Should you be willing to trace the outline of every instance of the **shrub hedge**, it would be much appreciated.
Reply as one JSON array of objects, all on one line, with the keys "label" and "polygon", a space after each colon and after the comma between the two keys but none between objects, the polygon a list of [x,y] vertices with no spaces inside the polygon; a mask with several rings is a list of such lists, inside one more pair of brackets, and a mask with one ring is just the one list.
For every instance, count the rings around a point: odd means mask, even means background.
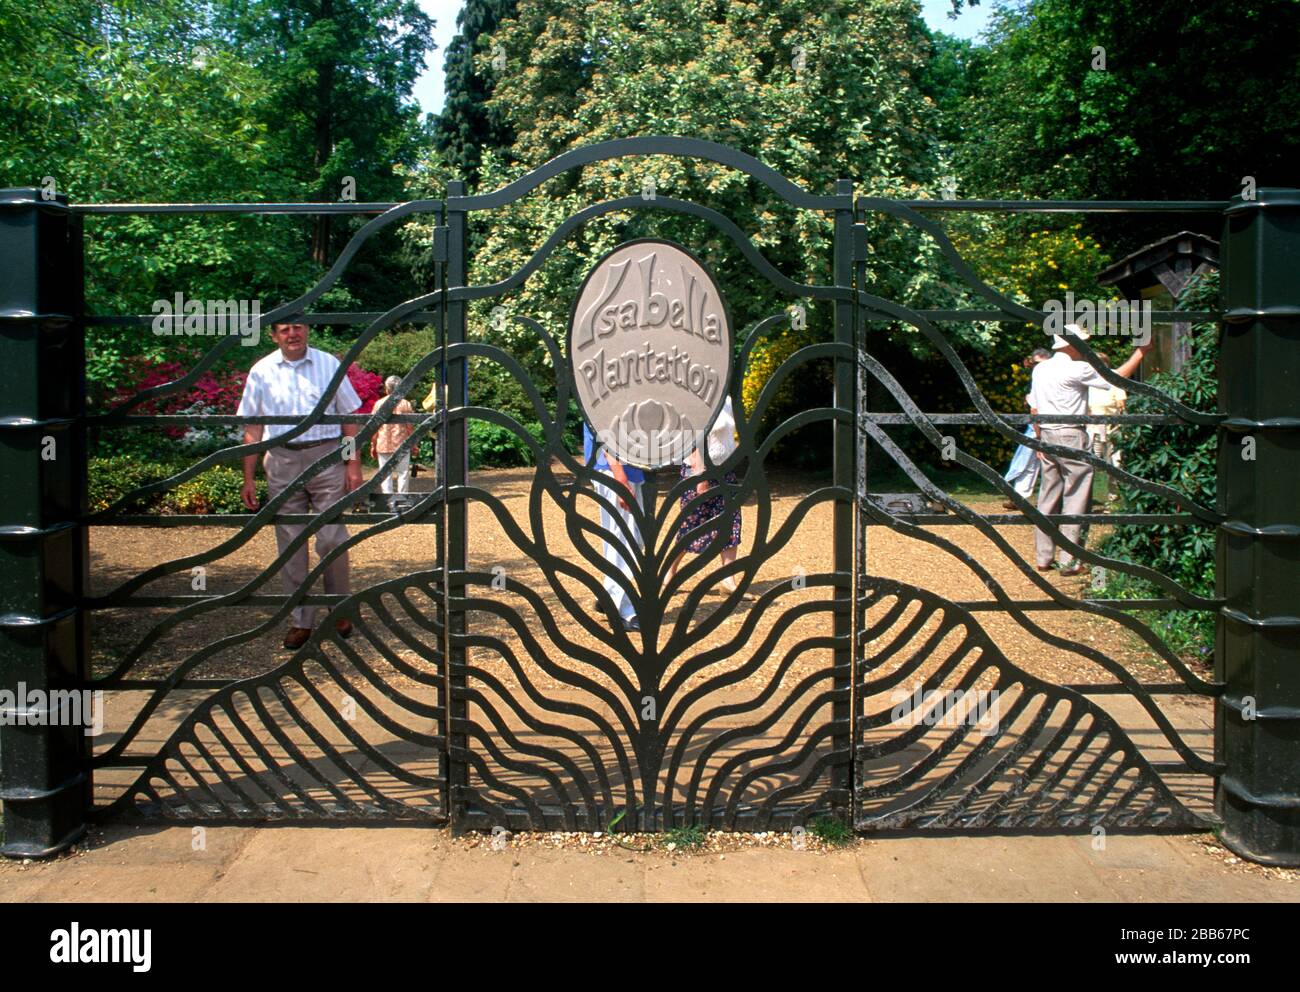
[{"label": "shrub hedge", "polygon": [[[235,514],[247,512],[241,501],[242,472],[230,466],[219,464],[172,489],[137,499],[127,508],[128,512],[195,514]],[[128,493],[149,483],[164,479],[182,470],[185,463],[150,461],[130,454],[89,459],[87,506],[90,512],[102,511]],[[257,483],[259,499],[266,499],[266,482],[259,478]]]}]

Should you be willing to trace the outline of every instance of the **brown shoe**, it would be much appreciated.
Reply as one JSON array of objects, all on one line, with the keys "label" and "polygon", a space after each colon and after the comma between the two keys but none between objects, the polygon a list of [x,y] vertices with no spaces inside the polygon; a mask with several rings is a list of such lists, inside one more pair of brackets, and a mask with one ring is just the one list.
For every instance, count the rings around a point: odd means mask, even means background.
[{"label": "brown shoe", "polygon": [[345,639],[350,637],[353,632],[353,626],[349,620],[345,618],[341,618],[335,622],[335,628],[339,636]]},{"label": "brown shoe", "polygon": [[296,650],[305,644],[310,638],[312,630],[309,628],[290,627],[283,643],[284,648],[290,650]]},{"label": "brown shoe", "polygon": [[1054,565],[1050,563],[1047,565],[1037,565],[1035,566],[1038,571],[1044,573],[1053,571]]}]

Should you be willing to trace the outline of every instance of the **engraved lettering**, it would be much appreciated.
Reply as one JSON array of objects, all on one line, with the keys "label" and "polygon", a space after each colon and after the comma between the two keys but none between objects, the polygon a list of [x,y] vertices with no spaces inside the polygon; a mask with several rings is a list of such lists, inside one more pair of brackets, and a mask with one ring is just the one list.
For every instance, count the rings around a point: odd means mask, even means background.
[{"label": "engraved lettering", "polygon": [[636,242],[611,251],[584,281],[574,312],[569,341],[569,360],[583,413],[597,434],[611,437],[610,449],[630,464],[653,468],[682,460],[699,440],[682,432],[692,423],[710,423],[727,389],[731,363],[731,340],[725,305],[710,274],[689,253],[667,242]]}]

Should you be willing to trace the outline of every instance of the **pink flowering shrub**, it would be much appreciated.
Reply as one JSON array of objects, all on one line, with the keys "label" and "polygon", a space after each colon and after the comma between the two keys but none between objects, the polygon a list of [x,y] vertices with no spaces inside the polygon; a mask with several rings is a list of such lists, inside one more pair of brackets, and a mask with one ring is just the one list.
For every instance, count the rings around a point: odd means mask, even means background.
[{"label": "pink flowering shrub", "polygon": [[363,403],[357,412],[365,414],[371,413],[377,400],[383,397],[383,376],[364,370],[354,362],[349,367],[347,371],[348,380]]},{"label": "pink flowering shrub", "polygon": [[[239,402],[248,373],[239,369],[221,373],[205,372],[187,388],[141,404],[131,411],[132,415],[177,414],[199,410],[224,414],[234,414]],[[105,398],[104,408],[111,410],[143,390],[177,380],[186,374],[187,368],[179,362],[156,362],[140,356],[128,360],[129,373],[124,382]],[[169,437],[182,438],[188,429],[180,426],[163,427]]]}]

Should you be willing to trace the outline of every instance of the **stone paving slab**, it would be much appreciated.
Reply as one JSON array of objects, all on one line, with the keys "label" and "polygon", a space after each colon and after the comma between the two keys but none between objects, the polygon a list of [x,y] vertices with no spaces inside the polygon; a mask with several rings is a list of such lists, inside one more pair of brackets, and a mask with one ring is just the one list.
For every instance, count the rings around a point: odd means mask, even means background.
[{"label": "stone paving slab", "polygon": [[789,850],[753,850],[714,855],[648,858],[645,873],[648,901],[695,902],[871,902],[871,895],[852,850],[818,853]]},{"label": "stone paving slab", "polygon": [[239,853],[225,867],[219,878],[201,894],[202,901],[231,902],[261,901],[286,902],[425,901],[431,886],[437,856],[430,843],[431,830],[415,828],[368,829],[280,827],[245,831],[252,835]]},{"label": "stone paving slab", "polygon": [[1244,864],[1231,865],[1204,852],[1195,836],[1109,836],[1100,850],[1089,836],[875,837],[829,851],[793,850],[783,837],[768,838],[767,846],[700,853],[593,850],[531,841],[497,851],[482,837],[455,837],[441,828],[209,827],[197,836],[192,828],[117,825],[96,831],[87,850],[44,863],[0,862],[0,902],[182,901],[644,902],[677,901],[1166,902],[1300,902],[1300,871],[1272,877]]}]

